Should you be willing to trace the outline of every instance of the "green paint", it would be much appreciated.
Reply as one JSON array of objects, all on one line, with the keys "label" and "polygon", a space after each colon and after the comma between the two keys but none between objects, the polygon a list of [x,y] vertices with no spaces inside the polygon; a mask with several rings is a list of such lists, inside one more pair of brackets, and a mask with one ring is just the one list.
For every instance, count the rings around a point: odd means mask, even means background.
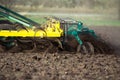
[{"label": "green paint", "polygon": [[80,39],[79,35],[84,33],[89,34],[96,38],[97,38],[97,37],[94,31],[92,30],[87,29],[89,28],[84,27],[82,23],[80,22],[79,21],[76,25],[78,26],[76,28],[75,25],[70,25],[68,28],[67,34],[70,35],[74,36],[76,40],[77,40],[80,45],[84,44],[82,43],[84,42]]},{"label": "green paint", "polygon": [[30,23],[31,24],[36,25],[40,25],[38,23],[32,20],[21,15],[7,8],[0,5],[0,9],[3,10],[3,11],[13,15],[17,17],[18,17],[18,18]]}]

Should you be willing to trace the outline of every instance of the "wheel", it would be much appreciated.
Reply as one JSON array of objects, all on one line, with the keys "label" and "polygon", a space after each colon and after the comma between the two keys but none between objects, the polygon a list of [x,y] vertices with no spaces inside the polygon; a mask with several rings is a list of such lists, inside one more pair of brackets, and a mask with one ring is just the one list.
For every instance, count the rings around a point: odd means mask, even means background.
[{"label": "wheel", "polygon": [[81,45],[78,45],[77,49],[77,53],[79,53],[81,50]]},{"label": "wheel", "polygon": [[69,36],[68,39],[68,41],[66,45],[63,46],[67,49],[64,49],[68,51],[73,51],[78,53],[81,52],[79,53],[89,54],[87,53],[92,54],[93,54],[95,50],[94,51],[94,46],[92,42],[94,39],[91,35],[87,34],[88,35],[81,34],[83,35],[79,35],[79,36],[83,42],[82,46],[81,44],[80,46],[78,42],[73,36]]},{"label": "wheel", "polygon": [[34,41],[30,38],[16,38],[18,45],[22,50],[24,52],[32,52],[36,49],[36,45]]},{"label": "wheel", "polygon": [[79,53],[79,52],[84,54],[88,54],[88,51],[85,44],[81,45],[78,45],[77,48],[77,53]]},{"label": "wheel", "polygon": [[94,47],[90,42],[86,42],[86,47],[88,51],[89,54],[94,54]]},{"label": "wheel", "polygon": [[88,54],[88,49],[87,51],[86,45],[82,45],[81,47],[81,51],[80,52],[84,54]]},{"label": "wheel", "polygon": [[78,45],[77,48],[77,52],[80,52],[84,54],[93,54],[94,53],[94,49],[93,45],[89,42],[84,42],[83,45]]}]

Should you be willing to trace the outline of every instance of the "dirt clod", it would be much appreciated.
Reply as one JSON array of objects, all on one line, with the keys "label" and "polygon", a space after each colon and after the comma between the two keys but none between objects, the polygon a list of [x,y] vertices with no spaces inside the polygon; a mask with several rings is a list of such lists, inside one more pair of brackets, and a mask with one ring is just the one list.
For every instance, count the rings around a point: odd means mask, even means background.
[{"label": "dirt clod", "polygon": [[4,75],[0,75],[0,80],[6,80],[6,77]]},{"label": "dirt clod", "polygon": [[[4,66],[0,71],[2,75],[0,75],[0,77],[1,79],[6,78],[9,80],[10,77],[11,79],[13,75],[16,79],[29,79],[33,80],[40,79],[51,79],[55,78],[56,79],[60,79],[60,80],[64,78],[65,80],[74,79],[78,80],[83,79],[91,80],[94,79],[99,79],[106,80],[107,77],[107,79],[118,80],[120,77],[120,62],[119,64],[120,59],[119,57],[113,54],[109,55],[110,54],[97,54],[89,55],[91,54],[81,55],[80,53],[74,54],[64,54],[64,51],[63,53],[59,54],[61,53],[57,54],[55,52],[55,56],[52,55],[54,54],[47,53],[45,57],[44,57],[42,53],[23,53],[17,54],[19,53],[13,53],[3,54],[4,58],[1,58],[0,61],[1,65],[5,65]],[[38,55],[41,56],[41,60],[35,60],[38,58],[39,58],[38,56],[36,57],[35,55]],[[10,62],[12,63],[8,64],[9,60],[11,60]],[[35,58],[34,60],[33,57],[34,56],[35,56]],[[17,55],[17,59],[16,57]],[[57,61],[56,59],[57,57]]]}]

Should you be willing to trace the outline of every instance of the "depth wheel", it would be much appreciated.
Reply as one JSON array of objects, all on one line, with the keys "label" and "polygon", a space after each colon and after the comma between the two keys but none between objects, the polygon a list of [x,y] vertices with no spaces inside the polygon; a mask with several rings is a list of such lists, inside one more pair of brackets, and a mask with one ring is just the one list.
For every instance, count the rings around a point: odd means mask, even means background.
[{"label": "depth wheel", "polygon": [[84,54],[88,54],[88,51],[85,45],[84,44],[82,45],[78,45],[77,49],[77,53],[79,53],[79,52]]},{"label": "depth wheel", "polygon": [[90,42],[86,42],[86,47],[88,51],[89,54],[94,54],[94,47]]},{"label": "depth wheel", "polygon": [[86,45],[82,45],[81,47],[81,51],[80,52],[84,54],[88,54],[88,49],[87,51]]},{"label": "depth wheel", "polygon": [[84,42],[84,44],[82,45],[78,45],[77,49],[77,53],[80,52],[84,54],[93,54],[94,53],[94,49],[93,45],[89,42]]}]

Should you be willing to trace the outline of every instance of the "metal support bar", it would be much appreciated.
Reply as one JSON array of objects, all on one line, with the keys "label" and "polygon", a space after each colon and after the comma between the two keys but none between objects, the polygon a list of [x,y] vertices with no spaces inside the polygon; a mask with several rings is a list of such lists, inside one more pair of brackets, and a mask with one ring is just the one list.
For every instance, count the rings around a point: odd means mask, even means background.
[{"label": "metal support bar", "polygon": [[0,9],[4,10],[4,11],[9,13],[22,19],[26,21],[30,24],[35,25],[40,25],[38,23],[32,20],[21,15],[7,8],[0,5]]},{"label": "metal support bar", "polygon": [[1,12],[0,11],[0,15],[1,15],[9,19],[10,20],[11,20],[15,21],[24,25],[25,26],[30,27],[32,26],[28,23],[24,21],[23,21],[11,16],[11,15]]}]

